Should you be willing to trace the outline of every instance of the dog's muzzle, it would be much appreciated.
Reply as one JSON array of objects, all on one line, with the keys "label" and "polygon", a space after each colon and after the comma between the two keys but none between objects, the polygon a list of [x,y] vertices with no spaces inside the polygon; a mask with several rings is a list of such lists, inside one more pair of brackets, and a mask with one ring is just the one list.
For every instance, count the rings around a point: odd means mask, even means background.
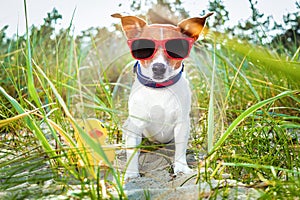
[{"label": "dog's muzzle", "polygon": [[154,63],[152,67],[153,74],[153,78],[158,79],[163,79],[167,68],[165,64],[161,63]]}]

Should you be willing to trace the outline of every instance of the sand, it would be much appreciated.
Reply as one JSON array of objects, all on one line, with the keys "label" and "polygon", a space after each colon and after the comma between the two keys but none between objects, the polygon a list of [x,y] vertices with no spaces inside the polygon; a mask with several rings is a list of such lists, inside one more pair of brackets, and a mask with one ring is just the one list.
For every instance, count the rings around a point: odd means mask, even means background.
[{"label": "sand", "polygon": [[[245,185],[234,180],[226,179],[218,180],[212,179],[205,181],[204,178],[205,169],[200,169],[201,173],[199,174],[197,169],[197,162],[194,155],[192,154],[187,155],[188,164],[195,169],[193,174],[177,174],[176,176],[172,173],[173,153],[174,151],[167,149],[160,149],[153,151],[147,151],[147,153],[141,153],[139,160],[140,172],[141,176],[140,177],[127,180],[124,184],[124,189],[128,199],[140,200],[147,199],[185,200],[208,199],[214,197],[217,199],[258,199],[260,195],[258,191],[252,188],[247,188]],[[122,171],[126,165],[126,159],[125,152],[123,151],[117,154],[117,164],[120,170]]]}]

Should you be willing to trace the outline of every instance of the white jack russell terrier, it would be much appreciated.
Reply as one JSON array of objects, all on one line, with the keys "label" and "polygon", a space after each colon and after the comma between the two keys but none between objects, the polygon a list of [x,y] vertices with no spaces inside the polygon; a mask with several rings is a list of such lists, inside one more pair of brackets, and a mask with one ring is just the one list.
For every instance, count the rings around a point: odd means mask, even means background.
[{"label": "white jack russell terrier", "polygon": [[192,171],[188,166],[186,160],[186,152],[190,129],[190,121],[191,93],[188,82],[183,75],[183,59],[189,56],[190,50],[205,26],[206,18],[214,13],[209,13],[202,17],[189,18],[182,21],[176,26],[165,24],[156,24],[148,25],[143,19],[133,16],[123,16],[117,13],[111,16],[121,19],[122,27],[127,39],[128,44],[132,55],[137,61],[134,67],[136,78],[131,91],[128,104],[129,116],[123,127],[123,131],[125,135],[125,139],[128,167],[125,175],[125,179],[139,177],[138,160],[139,152],[137,148],[140,145],[142,137],[147,137],[149,140],[161,143],[166,143],[175,142],[174,173],[189,173]]}]

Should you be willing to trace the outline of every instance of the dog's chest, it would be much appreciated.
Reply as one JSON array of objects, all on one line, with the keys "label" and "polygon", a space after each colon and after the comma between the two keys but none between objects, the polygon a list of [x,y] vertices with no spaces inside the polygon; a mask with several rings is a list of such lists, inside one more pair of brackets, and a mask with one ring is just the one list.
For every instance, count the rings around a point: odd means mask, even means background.
[{"label": "dog's chest", "polygon": [[130,95],[128,104],[129,112],[129,122],[139,130],[143,132],[144,136],[145,136],[151,140],[154,140],[162,143],[166,143],[171,141],[174,136],[173,131],[176,124],[188,122],[191,101],[190,100],[191,94],[189,89],[187,80],[185,78],[181,78],[177,83],[169,87],[163,88],[150,88],[143,85],[136,80],[134,84]]},{"label": "dog's chest", "polygon": [[178,116],[181,115],[181,105],[180,101],[177,96],[178,95],[171,90],[167,89],[151,89],[144,86],[134,90],[131,94],[129,102],[129,114],[131,118],[131,122],[143,130],[143,134],[150,140],[157,141],[163,143],[169,142],[173,138],[173,134],[170,134],[173,132],[174,126],[179,118]]},{"label": "dog's chest", "polygon": [[135,118],[140,118],[140,120],[145,120],[154,119],[158,120],[163,118],[174,125],[175,121],[169,121],[172,120],[181,120],[189,115],[191,100],[191,95],[187,80],[182,77],[176,84],[169,87],[163,88],[151,88],[144,86],[137,81],[133,85],[128,104],[129,111],[129,115]]},{"label": "dog's chest", "polygon": [[152,120],[159,121],[160,119],[173,118],[178,114],[177,112],[181,106],[180,105],[180,101],[177,95],[174,91],[167,89],[156,89],[148,88],[143,86],[133,90],[130,96],[129,103],[129,114],[137,116],[143,118],[147,120],[151,119]]}]

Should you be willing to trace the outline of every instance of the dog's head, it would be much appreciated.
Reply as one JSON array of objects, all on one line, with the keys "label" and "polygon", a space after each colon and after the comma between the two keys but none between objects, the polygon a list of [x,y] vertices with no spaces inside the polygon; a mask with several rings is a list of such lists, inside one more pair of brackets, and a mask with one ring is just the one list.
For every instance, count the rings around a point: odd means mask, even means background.
[{"label": "dog's head", "polygon": [[133,57],[139,61],[142,67],[141,68],[142,74],[157,82],[162,82],[166,80],[180,72],[182,67],[182,60],[188,56],[193,44],[198,38],[205,26],[206,18],[212,15],[214,13],[209,13],[202,17],[189,18],[179,22],[177,26],[165,24],[156,24],[148,25],[146,21],[138,17],[132,16],[123,16],[119,14],[113,14],[112,17],[120,18],[122,23],[123,30],[127,38],[127,42],[130,48]]}]

